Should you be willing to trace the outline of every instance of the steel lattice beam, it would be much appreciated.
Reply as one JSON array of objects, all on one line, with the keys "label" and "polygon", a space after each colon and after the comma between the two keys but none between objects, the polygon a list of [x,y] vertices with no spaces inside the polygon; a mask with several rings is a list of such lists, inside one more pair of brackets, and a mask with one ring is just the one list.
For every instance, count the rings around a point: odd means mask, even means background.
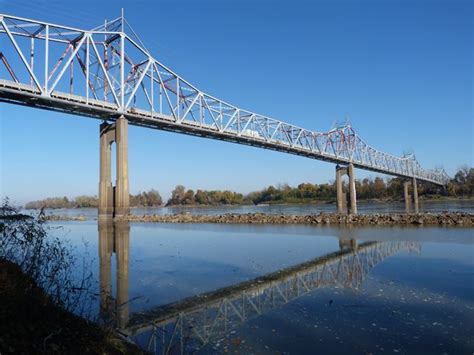
[{"label": "steel lattice beam", "polygon": [[[120,18],[91,30],[85,30],[7,15],[0,15],[0,50],[2,61],[7,70],[0,70],[0,101],[25,105],[113,121],[123,114],[131,124],[250,145],[341,164],[351,164],[362,169],[444,185],[450,179],[443,169],[431,170],[423,169],[413,155],[398,157],[380,151],[372,147],[359,137],[350,125],[338,127],[328,132],[315,132],[237,107],[203,92],[157,60],[132,36],[126,33],[121,25]],[[74,64],[81,70],[74,70]]]}]

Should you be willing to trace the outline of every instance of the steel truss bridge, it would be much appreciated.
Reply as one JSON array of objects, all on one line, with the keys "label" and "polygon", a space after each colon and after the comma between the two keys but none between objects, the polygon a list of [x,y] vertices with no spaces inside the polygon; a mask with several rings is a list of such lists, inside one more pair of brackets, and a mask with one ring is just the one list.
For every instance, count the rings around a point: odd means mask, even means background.
[{"label": "steel truss bridge", "polygon": [[401,251],[420,252],[421,248],[420,243],[395,241],[385,242],[366,242],[357,246],[354,239],[349,247],[341,247],[342,250],[259,278],[183,300],[138,314],[132,314],[128,327],[122,330],[126,336],[134,338],[141,335],[149,351],[156,353],[184,353],[193,352],[215,340],[223,337],[232,329],[252,318],[256,317],[275,308],[278,308],[318,288],[336,286],[358,289],[372,268],[385,259]]},{"label": "steel truss bridge", "polygon": [[413,154],[397,157],[373,148],[360,138],[349,124],[324,132],[315,132],[243,109],[203,92],[154,58],[145,47],[132,29],[126,32],[127,23],[123,16],[91,30],[85,30],[45,22],[0,14],[0,101],[113,121],[124,115],[130,124],[249,145],[345,165],[350,164],[358,168],[400,177],[412,178],[440,185],[446,184],[449,178],[442,169],[428,170],[421,167]]}]

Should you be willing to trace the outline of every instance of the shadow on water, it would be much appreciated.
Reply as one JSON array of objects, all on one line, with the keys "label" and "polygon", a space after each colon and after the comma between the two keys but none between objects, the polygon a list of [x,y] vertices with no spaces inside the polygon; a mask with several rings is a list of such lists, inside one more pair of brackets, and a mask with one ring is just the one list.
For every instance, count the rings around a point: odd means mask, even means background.
[{"label": "shadow on water", "polygon": [[[194,352],[203,347],[224,336],[237,327],[272,310],[280,307],[316,290],[336,286],[346,289],[359,289],[369,273],[375,266],[394,254],[404,251],[420,253],[421,247],[420,243],[409,241],[358,242],[350,229],[339,229],[339,250],[316,258],[309,261],[230,286],[197,295],[141,312],[129,314],[130,303],[128,285],[129,279],[130,227],[128,222],[114,222],[110,220],[99,220],[100,292],[100,307],[101,317],[107,324],[112,324],[124,334],[144,348],[159,353],[175,352],[180,353]],[[114,254],[116,269],[116,291],[112,293],[112,267]]]}]

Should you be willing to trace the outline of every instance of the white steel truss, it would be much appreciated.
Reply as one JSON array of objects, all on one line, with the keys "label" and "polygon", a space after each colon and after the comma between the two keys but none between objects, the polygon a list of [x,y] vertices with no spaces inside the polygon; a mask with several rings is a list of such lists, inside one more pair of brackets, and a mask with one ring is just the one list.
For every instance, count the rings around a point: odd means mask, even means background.
[{"label": "white steel truss", "polygon": [[237,107],[203,92],[154,58],[144,47],[136,36],[127,34],[124,30],[124,21],[122,17],[91,30],[85,30],[28,19],[0,14],[0,101],[77,114],[112,121],[124,114],[130,124],[223,140],[285,152],[340,164],[351,164],[362,169],[444,185],[450,179],[443,169],[424,170],[413,155],[398,157],[377,150],[360,138],[349,124],[324,132],[311,131]]}]

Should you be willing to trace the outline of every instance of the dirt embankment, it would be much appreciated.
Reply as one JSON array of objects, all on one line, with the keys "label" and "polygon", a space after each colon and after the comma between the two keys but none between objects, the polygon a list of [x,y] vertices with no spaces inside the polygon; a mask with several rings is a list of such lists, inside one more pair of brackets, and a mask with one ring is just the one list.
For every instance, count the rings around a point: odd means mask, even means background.
[{"label": "dirt embankment", "polygon": [[31,279],[24,275],[18,266],[4,259],[0,259],[0,353],[33,354],[53,353],[62,354],[70,353],[79,354],[143,354],[141,350],[114,336],[112,332],[101,328],[96,324],[79,317],[53,304],[49,298]]}]

